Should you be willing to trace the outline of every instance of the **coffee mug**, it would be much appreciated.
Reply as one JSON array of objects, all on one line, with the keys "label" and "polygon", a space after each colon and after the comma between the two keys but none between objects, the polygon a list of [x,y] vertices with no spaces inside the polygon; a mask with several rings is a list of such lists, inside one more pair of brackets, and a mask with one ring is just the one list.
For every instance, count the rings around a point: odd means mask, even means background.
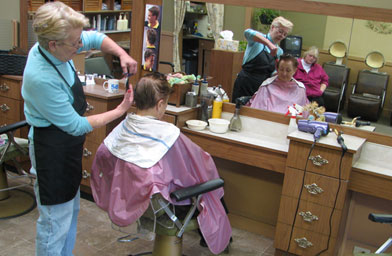
[{"label": "coffee mug", "polygon": [[[119,90],[119,80],[117,79],[110,79],[106,81],[103,84],[103,88],[110,93],[117,93]],[[108,86],[105,86],[106,85]]]}]

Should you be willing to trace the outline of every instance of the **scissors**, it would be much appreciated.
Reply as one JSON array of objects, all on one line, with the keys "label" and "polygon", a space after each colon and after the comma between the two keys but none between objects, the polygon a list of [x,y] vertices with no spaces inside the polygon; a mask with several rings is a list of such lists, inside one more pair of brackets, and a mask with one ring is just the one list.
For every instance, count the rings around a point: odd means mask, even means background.
[{"label": "scissors", "polygon": [[129,88],[129,77],[133,76],[135,74],[130,73],[127,73],[123,74],[127,77],[126,80],[125,88],[127,92]]}]

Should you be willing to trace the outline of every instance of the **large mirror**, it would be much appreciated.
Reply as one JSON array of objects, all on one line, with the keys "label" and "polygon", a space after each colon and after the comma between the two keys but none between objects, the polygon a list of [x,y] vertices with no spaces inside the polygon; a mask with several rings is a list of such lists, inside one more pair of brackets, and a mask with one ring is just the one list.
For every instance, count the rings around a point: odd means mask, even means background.
[{"label": "large mirror", "polygon": [[[329,54],[328,50],[331,44],[336,41],[343,42],[347,47],[347,54],[342,63],[351,69],[350,70],[343,109],[343,113],[348,121],[346,111],[347,110],[348,98],[351,93],[354,84],[357,80],[358,72],[364,69],[370,70],[371,68],[365,65],[365,57],[371,52],[376,51],[381,52],[385,59],[385,66],[377,71],[385,73],[391,73],[392,51],[392,23],[365,20],[305,13],[288,11],[279,11],[280,15],[285,17],[294,23],[294,28],[291,35],[298,35],[303,37],[303,51],[306,50],[311,46],[316,46],[320,51],[320,56],[318,62],[321,65],[326,62],[334,62],[336,59]],[[388,135],[392,133],[392,127],[389,126],[390,122],[392,106],[392,96],[391,78],[387,90],[383,111],[377,122],[371,122],[376,128],[376,132],[384,133]],[[268,26],[260,25],[252,28],[268,33]],[[242,37],[237,40],[244,40]]]}]

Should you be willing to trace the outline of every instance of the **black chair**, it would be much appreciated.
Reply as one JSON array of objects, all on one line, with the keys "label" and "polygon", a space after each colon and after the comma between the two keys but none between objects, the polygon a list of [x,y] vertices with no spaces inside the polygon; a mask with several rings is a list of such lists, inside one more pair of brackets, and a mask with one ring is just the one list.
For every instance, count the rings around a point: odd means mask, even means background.
[{"label": "black chair", "polygon": [[109,65],[105,59],[105,58],[100,56],[98,57],[85,58],[85,73],[88,74],[93,74],[95,73],[99,75],[104,75],[110,78],[113,78],[113,74]]},{"label": "black chair", "polygon": [[[392,215],[388,214],[380,214],[370,213],[368,217],[368,219],[374,222],[379,223],[383,223],[392,224]],[[381,254],[385,252],[392,244],[392,236],[390,237],[381,245],[374,254]]]},{"label": "black chair", "polygon": [[[27,126],[27,121],[21,121],[16,123],[9,125],[0,128],[0,133],[3,144],[0,147],[0,219],[5,219],[20,216],[30,211],[35,208],[36,204],[34,195],[18,188],[25,186],[31,186],[33,183],[34,176],[24,171],[19,161],[21,156],[28,156],[28,140],[26,139],[14,137],[14,132],[18,129]],[[9,184],[11,180],[15,181],[10,187]],[[17,183],[16,180],[23,180]]]},{"label": "black chair", "polygon": [[337,64],[328,62],[323,64],[323,68],[329,77],[329,85],[324,92],[323,96],[325,104],[326,110],[332,112],[340,112],[344,108],[345,94],[347,86],[350,69],[344,65]]},{"label": "black chair", "polygon": [[385,73],[374,72],[367,70],[361,70],[358,74],[357,83],[353,87],[352,93],[349,97],[348,106],[348,110],[347,112],[349,117],[353,117],[360,116],[362,120],[377,121],[382,111],[384,105],[387,85],[389,80],[389,75]]},{"label": "black chair", "polygon": [[[149,255],[149,254],[162,256],[182,256],[182,240],[184,232],[198,229],[198,222],[196,217],[197,206],[203,194],[217,189],[223,187],[224,183],[222,179],[219,178],[172,192],[169,196],[179,202],[184,200],[191,199],[192,204],[187,207],[181,206],[180,207],[172,205],[159,194],[154,194],[151,199],[150,206],[138,221],[138,229],[140,233],[146,233],[151,232],[155,233],[153,250],[154,251],[128,255],[130,256]],[[119,242],[130,242],[138,238],[129,239],[130,235],[118,239]],[[228,246],[225,251],[228,252]]]}]

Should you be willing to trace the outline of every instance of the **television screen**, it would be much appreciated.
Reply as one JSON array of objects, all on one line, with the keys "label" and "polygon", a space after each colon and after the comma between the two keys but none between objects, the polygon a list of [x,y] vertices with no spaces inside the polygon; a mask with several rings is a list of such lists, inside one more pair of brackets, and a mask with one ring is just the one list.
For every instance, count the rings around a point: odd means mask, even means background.
[{"label": "television screen", "polygon": [[281,43],[280,45],[284,52],[292,55],[296,57],[300,57],[302,48],[302,37],[300,36],[287,36]]}]

